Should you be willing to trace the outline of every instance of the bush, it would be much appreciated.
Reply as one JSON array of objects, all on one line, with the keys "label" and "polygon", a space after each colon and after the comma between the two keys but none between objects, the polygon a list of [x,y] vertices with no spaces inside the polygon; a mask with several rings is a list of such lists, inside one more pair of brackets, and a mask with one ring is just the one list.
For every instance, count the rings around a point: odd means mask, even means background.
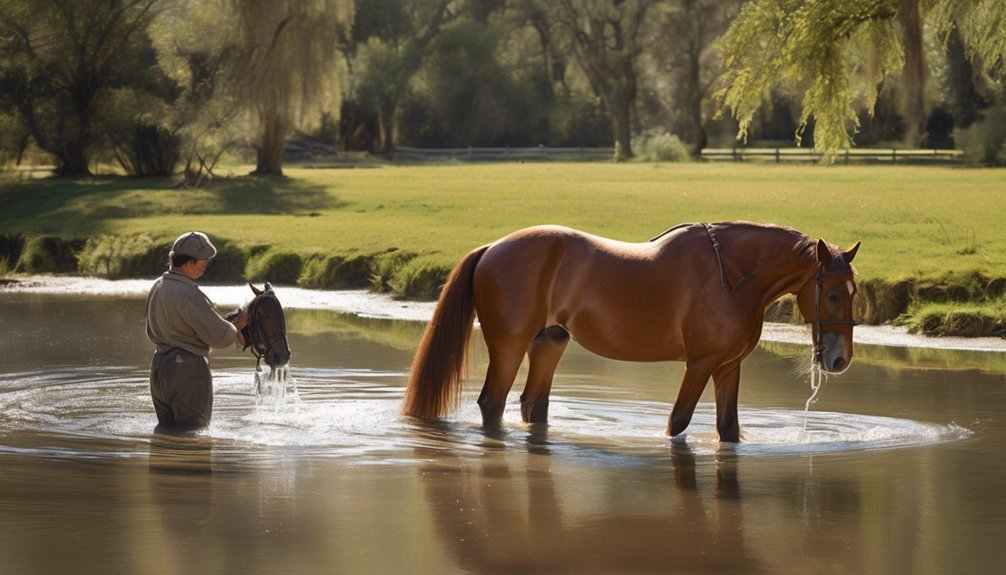
[{"label": "bush", "polygon": [[78,271],[77,255],[81,250],[84,244],[84,240],[67,240],[52,236],[37,236],[26,239],[21,255],[15,267],[15,271],[22,273],[70,273]]},{"label": "bush", "polygon": [[324,256],[316,255],[307,261],[298,283],[301,287],[328,289],[341,289],[362,288],[370,285],[374,257],[362,255],[347,257],[339,255]]},{"label": "bush", "polygon": [[442,287],[448,278],[453,267],[434,260],[430,257],[418,257],[409,261],[396,276],[391,283],[395,292],[406,299],[427,300],[438,298]]},{"label": "bush", "polygon": [[673,162],[686,162],[691,160],[689,148],[678,136],[668,133],[661,134],[645,134],[637,138],[633,146],[638,157],[643,160],[650,161]]},{"label": "bush", "polygon": [[88,238],[78,256],[78,268],[80,272],[100,277],[115,278],[154,276],[166,269],[169,246],[159,244],[147,235],[124,237],[109,235],[104,235],[93,238]]},{"label": "bush", "polygon": [[372,271],[370,288],[378,292],[385,293],[394,291],[394,281],[401,271],[410,261],[416,257],[415,253],[401,251],[394,249],[376,258],[374,268]]},{"label": "bush", "polygon": [[954,139],[958,146],[964,153],[967,160],[973,164],[996,165],[1006,165],[1006,105],[989,110],[983,119],[976,122],[968,128],[954,130]]},{"label": "bush", "polygon": [[303,266],[303,261],[300,255],[293,252],[275,250],[277,251],[268,251],[260,255],[249,257],[245,267],[245,276],[250,281],[262,282],[267,281],[278,284],[296,284],[301,274]]}]

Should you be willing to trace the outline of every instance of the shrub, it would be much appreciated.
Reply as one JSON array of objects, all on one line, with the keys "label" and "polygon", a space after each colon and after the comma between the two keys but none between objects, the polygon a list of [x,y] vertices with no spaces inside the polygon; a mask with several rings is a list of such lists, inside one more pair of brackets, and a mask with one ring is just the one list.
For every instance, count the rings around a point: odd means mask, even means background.
[{"label": "shrub", "polygon": [[391,284],[395,292],[406,299],[428,300],[438,298],[442,287],[448,278],[452,270],[452,266],[438,261],[431,257],[425,256],[412,259],[405,265],[392,281]]},{"label": "shrub", "polygon": [[633,145],[640,159],[648,161],[677,162],[686,162],[691,160],[688,146],[682,142],[678,136],[668,133],[661,134],[645,134],[639,137]]},{"label": "shrub", "polygon": [[966,128],[954,130],[954,139],[958,146],[964,153],[967,160],[972,163],[990,165],[1006,165],[1006,106],[1001,106],[989,110],[985,117]]},{"label": "shrub", "polygon": [[116,278],[152,276],[166,269],[169,247],[155,242],[150,236],[142,235],[123,237],[109,234],[87,239],[78,256],[78,270],[83,273],[101,277]]},{"label": "shrub", "polygon": [[361,255],[350,257],[339,255],[322,256],[316,255],[308,260],[298,282],[299,286],[311,288],[344,289],[367,287],[370,283],[373,263],[373,256]]},{"label": "shrub", "polygon": [[23,273],[71,273],[77,271],[77,255],[83,246],[84,240],[68,240],[52,236],[37,236],[26,239],[21,255],[15,267],[15,271]]},{"label": "shrub", "polygon": [[299,254],[288,251],[273,250],[249,258],[245,267],[245,275],[248,280],[260,282],[265,281],[280,284],[296,284],[301,274],[303,266],[303,260]]}]

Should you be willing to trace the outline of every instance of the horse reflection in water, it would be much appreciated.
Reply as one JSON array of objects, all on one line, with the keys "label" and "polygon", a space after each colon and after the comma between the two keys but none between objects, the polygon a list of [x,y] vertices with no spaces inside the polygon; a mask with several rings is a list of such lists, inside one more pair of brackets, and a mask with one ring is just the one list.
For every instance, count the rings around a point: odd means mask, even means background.
[{"label": "horse reflection in water", "polygon": [[717,431],[722,442],[740,441],[737,401],[741,362],[758,344],[767,306],[786,294],[795,294],[801,314],[813,326],[814,364],[824,372],[839,373],[848,368],[853,356],[852,302],[856,289],[852,265],[859,243],[846,252],[787,227],[740,222],[712,224],[683,224],[645,243],[624,243],[553,225],[524,229],[471,252],[456,266],[444,288],[413,362],[403,409],[406,415],[428,420],[440,418],[458,405],[469,336],[476,312],[489,352],[489,366],[478,402],[486,427],[500,424],[507,396],[525,355],[529,359],[527,383],[521,398],[521,415],[525,422],[546,422],[553,374],[571,336],[590,352],[612,359],[631,361],[685,361],[686,371],[666,429],[672,437],[685,431],[710,376],[715,385]]},{"label": "horse reflection in water", "polygon": [[[520,454],[468,459],[456,455],[426,466],[419,473],[431,515],[444,550],[459,570],[472,572],[615,573],[648,572],[721,572],[760,573],[768,571],[746,540],[737,474],[736,458],[728,451],[711,466],[699,466],[686,445],[675,445],[670,453],[674,481],[679,489],[662,490],[640,499],[639,485],[667,482],[670,469],[645,463],[632,470],[633,481],[626,481],[623,472],[613,469],[595,493],[566,483],[582,483],[580,470],[570,470],[567,476],[551,458],[525,458]],[[715,473],[715,493],[705,487],[711,473]],[[602,492],[604,500],[618,504],[598,505],[596,495]]]}]

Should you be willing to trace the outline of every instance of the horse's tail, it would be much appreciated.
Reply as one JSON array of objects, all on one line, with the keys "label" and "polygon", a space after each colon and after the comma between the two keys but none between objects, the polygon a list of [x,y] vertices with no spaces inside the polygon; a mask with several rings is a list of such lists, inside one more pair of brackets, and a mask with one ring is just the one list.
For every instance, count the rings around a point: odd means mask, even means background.
[{"label": "horse's tail", "polygon": [[458,406],[463,382],[463,371],[475,314],[473,282],[474,269],[488,246],[484,246],[469,253],[455,268],[443,288],[431,319],[426,328],[412,365],[405,395],[403,410],[404,415],[430,420],[439,418]]}]

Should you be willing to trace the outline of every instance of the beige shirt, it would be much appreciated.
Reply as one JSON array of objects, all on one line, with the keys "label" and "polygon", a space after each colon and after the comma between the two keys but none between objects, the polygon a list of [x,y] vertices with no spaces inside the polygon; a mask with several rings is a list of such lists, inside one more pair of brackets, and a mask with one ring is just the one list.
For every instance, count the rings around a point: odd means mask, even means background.
[{"label": "beige shirt", "polygon": [[164,352],[177,346],[199,356],[208,356],[211,348],[223,348],[234,344],[237,340],[237,328],[217,313],[209,299],[192,279],[178,273],[167,271],[153,284],[148,295],[145,312],[147,338],[155,344],[158,352]]}]

